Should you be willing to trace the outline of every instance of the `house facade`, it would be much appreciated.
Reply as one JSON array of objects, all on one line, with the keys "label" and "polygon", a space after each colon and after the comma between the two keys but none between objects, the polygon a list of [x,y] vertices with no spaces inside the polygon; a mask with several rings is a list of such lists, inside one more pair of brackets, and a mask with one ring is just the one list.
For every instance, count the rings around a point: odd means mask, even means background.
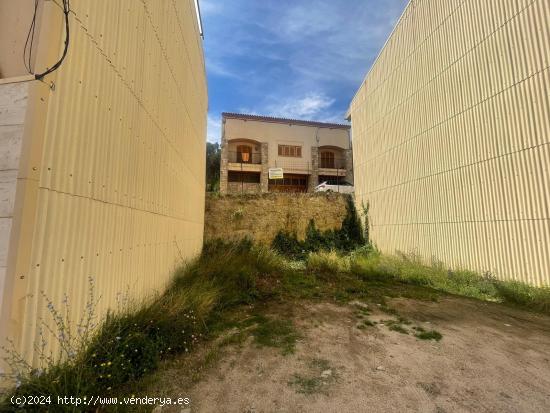
[{"label": "house facade", "polygon": [[[353,160],[349,125],[317,122],[233,113],[222,113],[222,149],[220,171],[220,193],[226,194],[281,192],[313,192],[318,183],[328,180],[353,183]],[[280,173],[282,168],[282,179],[270,179],[270,172],[273,178],[275,172]]]}]

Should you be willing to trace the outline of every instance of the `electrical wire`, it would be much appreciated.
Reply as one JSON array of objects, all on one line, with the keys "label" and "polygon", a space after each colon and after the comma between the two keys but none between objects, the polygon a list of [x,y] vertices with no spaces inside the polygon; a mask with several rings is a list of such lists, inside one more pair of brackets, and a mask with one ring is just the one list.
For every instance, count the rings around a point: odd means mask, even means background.
[{"label": "electrical wire", "polygon": [[[34,39],[36,26],[36,22],[38,6],[38,0],[35,0],[33,17],[29,31],[27,37],[25,44],[23,56],[23,60],[26,68],[29,73],[32,74],[32,56]],[[31,46],[29,49],[29,41]],[[27,55],[29,56],[27,60]]]},{"label": "electrical wire", "polygon": [[34,75],[36,80],[41,80],[49,74],[57,70],[61,66],[67,55],[70,42],[70,26],[69,22],[70,6],[70,0],[63,0],[63,11],[65,23],[65,41],[63,53],[59,60],[50,68],[43,72],[44,73],[37,74],[32,71],[32,52],[34,44],[38,6],[38,0],[35,0],[35,4],[33,17],[25,45],[23,56],[25,66],[30,75]]}]

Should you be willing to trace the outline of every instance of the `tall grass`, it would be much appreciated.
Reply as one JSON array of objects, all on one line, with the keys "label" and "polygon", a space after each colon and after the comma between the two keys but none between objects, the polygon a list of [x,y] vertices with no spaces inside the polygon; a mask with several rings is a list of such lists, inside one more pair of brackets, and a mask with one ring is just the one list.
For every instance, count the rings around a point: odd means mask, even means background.
[{"label": "tall grass", "polygon": [[489,274],[481,275],[473,271],[449,269],[443,263],[435,261],[429,265],[425,264],[421,258],[414,254],[397,253],[396,255],[385,255],[375,251],[367,250],[360,253],[352,254],[350,266],[350,270],[353,274],[366,281],[398,282],[428,287],[448,293],[490,301],[501,302],[523,306],[536,311],[550,313],[550,288],[538,288],[519,282],[498,280]]},{"label": "tall grass", "polygon": [[315,274],[323,278],[327,278],[327,276],[333,279],[335,275],[349,270],[349,257],[341,255],[337,252],[333,250],[331,251],[310,252],[306,260],[306,270],[310,273]]},{"label": "tall grass", "polygon": [[[270,291],[258,287],[265,280],[286,271],[286,262],[271,250],[254,246],[248,239],[237,243],[214,242],[206,245],[200,257],[177,271],[168,289],[150,302],[132,306],[124,311],[109,314],[85,341],[81,341],[69,357],[57,358],[48,358],[42,370],[36,370],[27,365],[13,351],[9,360],[18,379],[17,387],[8,395],[27,396],[72,396],[107,395],[116,392],[117,388],[139,378],[158,367],[159,362],[174,355],[189,352],[209,334],[209,327],[224,311],[241,304],[247,304],[268,296]],[[0,405],[0,411],[14,411],[16,406],[9,405],[9,396]],[[56,406],[56,411],[83,411],[82,405],[77,409],[73,406]],[[60,341],[61,347],[68,344],[64,341]],[[33,406],[26,406],[29,412]]]}]

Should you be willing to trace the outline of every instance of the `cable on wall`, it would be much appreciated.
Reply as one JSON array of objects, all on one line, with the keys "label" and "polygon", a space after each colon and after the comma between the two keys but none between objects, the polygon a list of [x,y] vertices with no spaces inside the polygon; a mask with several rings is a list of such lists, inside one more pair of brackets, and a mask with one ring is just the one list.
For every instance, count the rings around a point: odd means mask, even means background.
[{"label": "cable on wall", "polygon": [[65,59],[68,52],[70,41],[70,27],[69,22],[70,4],[70,0],[63,0],[63,11],[65,23],[65,43],[63,53],[61,57],[53,66],[42,73],[37,74],[32,71],[32,55],[34,44],[36,28],[36,24],[38,9],[38,4],[39,0],[35,0],[33,17],[25,44],[23,56],[25,67],[30,75],[34,75],[36,80],[41,80],[49,74],[57,70],[62,64]]}]

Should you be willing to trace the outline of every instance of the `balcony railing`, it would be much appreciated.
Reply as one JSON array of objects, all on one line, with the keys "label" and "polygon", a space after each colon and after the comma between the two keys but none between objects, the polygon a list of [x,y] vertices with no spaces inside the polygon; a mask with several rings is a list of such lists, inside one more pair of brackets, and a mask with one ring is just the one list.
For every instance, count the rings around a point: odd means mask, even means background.
[{"label": "balcony railing", "polygon": [[346,169],[346,159],[344,158],[324,158],[326,159],[321,158],[319,161],[319,168],[326,169]]},{"label": "balcony railing", "polygon": [[230,151],[228,155],[228,163],[258,164],[262,163],[261,157],[261,153],[234,152]]}]

